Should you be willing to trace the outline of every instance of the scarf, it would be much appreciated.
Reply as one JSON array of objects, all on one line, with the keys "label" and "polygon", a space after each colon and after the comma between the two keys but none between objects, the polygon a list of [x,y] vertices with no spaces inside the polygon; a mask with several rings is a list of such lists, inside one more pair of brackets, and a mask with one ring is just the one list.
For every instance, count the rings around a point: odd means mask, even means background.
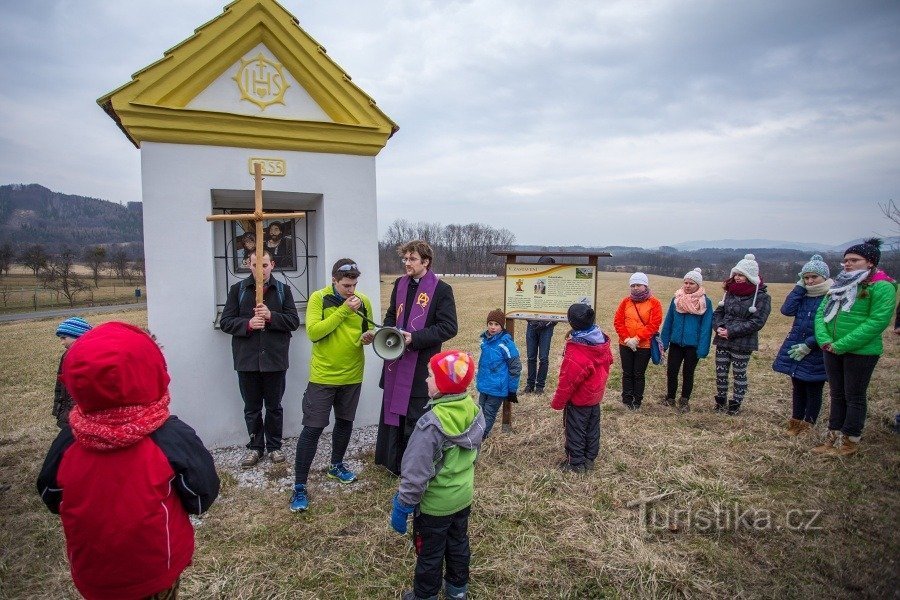
[{"label": "scarf", "polygon": [[845,312],[850,311],[857,297],[859,284],[863,282],[870,274],[870,270],[865,269],[852,271],[842,271],[835,279],[827,294],[827,302],[824,311],[824,322],[830,322],[836,315],[839,309]]},{"label": "scarf", "polygon": [[[726,293],[742,297],[753,295],[757,291],[757,286],[748,281],[740,283],[737,282],[732,279],[728,279],[724,285]],[[760,278],[760,285],[762,285],[762,281]]]},{"label": "scarf", "polygon": [[829,278],[825,281],[819,284],[815,284],[810,286],[800,283],[802,285],[806,288],[807,292],[806,296],[813,297],[820,297],[826,294],[835,281]]},{"label": "scarf", "polygon": [[650,297],[651,293],[649,286],[647,286],[644,292],[640,292],[630,291],[630,297],[632,301],[637,302],[642,302],[646,300]]},{"label": "scarf", "polygon": [[570,335],[570,340],[575,343],[592,346],[599,345],[606,342],[606,338],[598,326],[595,324],[588,329],[584,330],[573,330]]},{"label": "scarf", "polygon": [[[384,419],[385,425],[400,426],[399,417],[407,414],[419,352],[408,348],[397,360],[385,361],[383,403]],[[406,307],[407,295],[412,278],[406,274],[398,280],[395,298],[397,303],[396,318],[396,326],[404,331],[415,332],[424,328],[428,312],[440,279],[429,269],[419,281],[412,307]]]},{"label": "scarf", "polygon": [[100,451],[110,451],[132,446],[160,427],[169,417],[170,394],[167,390],[160,399],[147,405],[136,405],[120,406],[84,413],[77,402],[70,413],[69,422],[76,440],[88,448]]},{"label": "scarf", "polygon": [[675,308],[678,313],[686,314],[703,315],[706,311],[706,291],[701,285],[696,292],[687,295],[682,288],[678,289],[675,293]]}]

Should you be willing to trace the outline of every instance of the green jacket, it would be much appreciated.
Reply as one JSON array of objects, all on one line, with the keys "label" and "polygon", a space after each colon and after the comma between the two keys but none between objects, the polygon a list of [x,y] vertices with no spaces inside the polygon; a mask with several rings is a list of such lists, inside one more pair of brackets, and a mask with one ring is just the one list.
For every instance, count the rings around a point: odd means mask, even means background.
[{"label": "green jacket", "polygon": [[824,312],[827,304],[828,296],[821,302],[815,317],[815,336],[820,347],[831,342],[833,351],[838,354],[881,355],[883,351],[882,333],[890,323],[895,307],[896,283],[887,279],[882,279],[864,286],[865,293],[861,290],[849,312],[839,310],[833,319],[828,323],[824,322]]},{"label": "green jacket", "polygon": [[[335,295],[333,287],[330,283],[327,287],[313,292],[308,301],[306,315],[306,329],[308,337],[313,343],[309,381],[313,383],[328,385],[341,385],[362,383],[364,370],[364,351],[360,339],[361,334],[370,328],[360,315],[347,308],[343,299]],[[366,316],[372,318],[372,307],[369,299],[357,291],[355,295],[361,299]]]},{"label": "green jacket", "polygon": [[399,499],[408,505],[418,505],[422,513],[435,516],[451,515],[467,507],[472,503],[474,489],[474,463],[483,439],[485,421],[479,406],[466,394],[442,396],[431,401],[432,408],[419,419],[406,447],[402,460]]}]

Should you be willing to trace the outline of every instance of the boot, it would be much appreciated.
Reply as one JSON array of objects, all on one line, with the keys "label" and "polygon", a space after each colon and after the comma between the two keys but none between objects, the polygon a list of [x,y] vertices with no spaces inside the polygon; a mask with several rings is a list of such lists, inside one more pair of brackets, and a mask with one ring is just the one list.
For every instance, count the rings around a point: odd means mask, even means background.
[{"label": "boot", "polygon": [[828,430],[822,444],[813,448],[811,452],[815,454],[824,454],[833,448],[838,439],[838,432],[834,430]]},{"label": "boot", "polygon": [[804,420],[800,420],[800,421],[796,428],[796,432],[792,435],[798,436],[802,435],[810,431],[812,427],[812,423]]},{"label": "boot", "polygon": [[799,433],[799,429],[800,425],[803,421],[799,419],[792,418],[789,420],[789,424],[786,431],[786,435],[791,436],[797,436]]},{"label": "boot", "polygon": [[674,407],[676,404],[676,399],[673,397],[669,397],[668,395],[661,398],[660,403],[665,406]]},{"label": "boot", "polygon": [[461,586],[454,586],[448,581],[444,579],[444,596],[446,600],[468,600],[468,584]]},{"label": "boot", "polygon": [[824,454],[828,456],[844,457],[853,455],[858,451],[859,443],[859,438],[854,441],[849,436],[841,435],[840,438],[840,444],[836,444]]},{"label": "boot", "polygon": [[679,413],[684,414],[690,412],[689,398],[681,397],[678,401],[678,409]]}]

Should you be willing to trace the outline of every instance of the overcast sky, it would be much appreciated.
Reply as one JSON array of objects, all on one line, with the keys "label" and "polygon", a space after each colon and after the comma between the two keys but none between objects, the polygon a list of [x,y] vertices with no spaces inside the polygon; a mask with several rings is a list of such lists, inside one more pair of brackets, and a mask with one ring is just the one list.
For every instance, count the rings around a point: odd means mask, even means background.
[{"label": "overcast sky", "polygon": [[[398,218],[445,223],[483,222],[510,229],[520,243],[655,246],[696,239],[763,238],[832,244],[872,233],[894,234],[877,206],[900,195],[900,2],[848,0],[645,1],[417,0],[281,0],[303,26],[401,128],[378,157],[379,230]],[[226,0],[34,0],[0,5],[0,183],[39,183],[56,191],[122,201],[140,200],[139,153],[96,104],[97,98],[121,85],[222,10]]]}]

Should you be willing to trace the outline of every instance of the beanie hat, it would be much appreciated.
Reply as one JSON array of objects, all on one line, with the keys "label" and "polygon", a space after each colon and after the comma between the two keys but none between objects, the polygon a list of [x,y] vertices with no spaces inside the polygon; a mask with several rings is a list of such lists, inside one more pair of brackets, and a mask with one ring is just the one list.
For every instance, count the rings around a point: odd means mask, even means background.
[{"label": "beanie hat", "polygon": [[464,393],[475,375],[475,362],[467,353],[457,350],[446,350],[432,357],[429,361],[429,365],[434,376],[435,384],[441,394],[459,394]]},{"label": "beanie hat", "polygon": [[61,322],[56,331],[56,336],[61,337],[63,336],[77,339],[92,329],[88,322],[79,317],[71,317]]},{"label": "beanie hat", "polygon": [[698,285],[703,285],[703,280],[701,268],[697,267],[686,273],[683,279],[686,280],[690,279]]},{"label": "beanie hat", "polygon": [[802,268],[799,275],[802,280],[803,275],[807,273],[813,273],[819,275],[824,279],[829,279],[830,275],[830,270],[828,266],[824,261],[822,256],[818,254],[814,254],[810,259]]},{"label": "beanie hat", "polygon": [[629,281],[629,285],[639,284],[644,285],[649,287],[649,280],[646,274],[642,272],[636,272],[630,277]]},{"label": "beanie hat", "polygon": [[501,327],[505,327],[506,316],[502,309],[498,308],[489,312],[487,316],[486,322],[495,322],[501,325]]},{"label": "beanie hat", "polygon": [[570,306],[567,312],[567,318],[569,323],[573,330],[578,331],[589,329],[595,324],[595,312],[593,308],[584,303],[577,303]]},{"label": "beanie hat", "polygon": [[864,258],[868,261],[877,266],[880,260],[881,254],[880,247],[882,243],[882,240],[878,238],[871,238],[862,243],[851,246],[844,253],[844,257],[848,254],[856,254]]},{"label": "beanie hat", "polygon": [[162,352],[148,334],[136,326],[119,322],[109,322],[92,329],[67,351],[63,363],[62,381],[83,413],[87,413],[121,406],[148,405],[158,401],[167,391],[170,379]]},{"label": "beanie hat", "polygon": [[750,282],[758,286],[760,282],[759,273],[759,266],[755,259],[755,255],[747,253],[742,260],[738,261],[735,267],[731,269],[730,276],[734,276],[737,272],[747,277]]}]

